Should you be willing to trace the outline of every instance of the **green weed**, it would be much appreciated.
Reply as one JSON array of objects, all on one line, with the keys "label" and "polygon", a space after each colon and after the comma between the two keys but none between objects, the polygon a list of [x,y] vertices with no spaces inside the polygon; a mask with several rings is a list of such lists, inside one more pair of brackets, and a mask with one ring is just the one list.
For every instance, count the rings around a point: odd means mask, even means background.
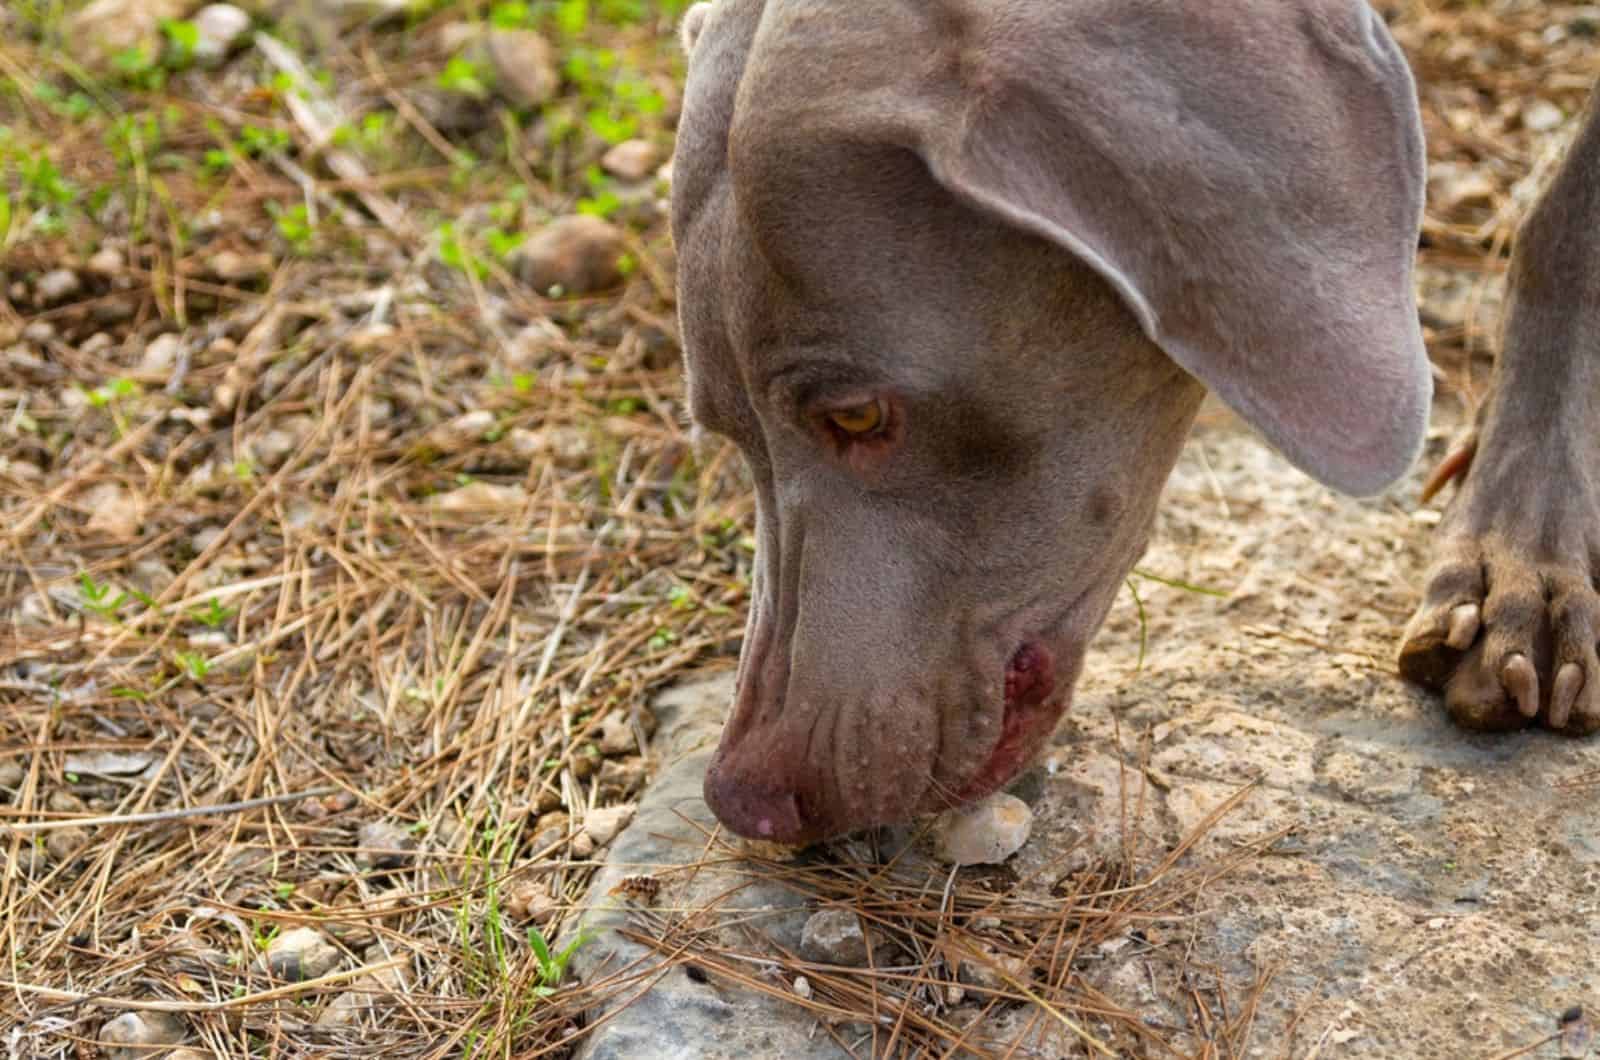
[{"label": "green weed", "polygon": [[190,617],[210,629],[219,629],[236,613],[236,609],[224,607],[217,598],[213,597],[208,600],[206,608],[195,608],[190,610]]},{"label": "green weed", "polygon": [[128,593],[120,591],[111,583],[99,583],[87,572],[80,572],[77,580],[83,608],[106,621],[120,624],[122,608],[134,599]]},{"label": "green weed", "polygon": [[187,650],[174,653],[174,659],[184,674],[196,683],[203,683],[212,669],[212,662],[198,651]]},{"label": "green weed", "polygon": [[269,201],[266,207],[272,217],[277,231],[293,255],[304,257],[311,253],[316,234],[316,228],[306,204],[296,203],[288,206]]}]

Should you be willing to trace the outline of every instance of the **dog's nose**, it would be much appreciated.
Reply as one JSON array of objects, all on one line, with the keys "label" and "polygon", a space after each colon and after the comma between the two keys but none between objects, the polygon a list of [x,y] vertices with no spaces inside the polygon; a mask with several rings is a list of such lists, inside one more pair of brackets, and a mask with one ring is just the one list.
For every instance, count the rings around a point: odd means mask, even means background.
[{"label": "dog's nose", "polygon": [[812,834],[816,822],[808,822],[802,814],[800,794],[788,785],[768,779],[746,777],[723,768],[723,763],[717,762],[706,774],[703,792],[707,804],[717,818],[734,833],[748,838],[790,843],[800,842]]}]

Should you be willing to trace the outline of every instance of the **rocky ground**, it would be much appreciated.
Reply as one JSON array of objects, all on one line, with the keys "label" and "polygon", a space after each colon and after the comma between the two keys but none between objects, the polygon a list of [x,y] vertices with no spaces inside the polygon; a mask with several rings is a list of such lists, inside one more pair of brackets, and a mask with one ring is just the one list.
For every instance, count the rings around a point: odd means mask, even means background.
[{"label": "rocky ground", "polygon": [[[1070,975],[1166,1039],[1158,1048],[1113,1019],[1086,1023],[1083,1036],[1038,1018],[1021,984],[1051,997],[1050,968],[1034,954],[1004,991],[1015,1003],[985,1012],[981,999],[928,994],[928,1008],[998,1056],[1096,1056],[1092,1036],[1117,1055],[1447,1057],[1590,1056],[1587,1017],[1600,1003],[1600,807],[1600,747],[1541,733],[1489,738],[1453,729],[1435,700],[1397,679],[1391,657],[1424,564],[1432,511],[1415,507],[1418,478],[1369,503],[1337,498],[1293,470],[1223,414],[1197,432],[1175,474],[1145,567],[1229,595],[1224,599],[1135,578],[1144,618],[1130,593],[1120,600],[1094,649],[1074,707],[1036,769],[1017,789],[1033,805],[1033,836],[1006,867],[1015,890],[1049,906],[1065,867],[1088,858],[1153,865],[1196,835],[1179,864],[1209,879],[1176,916],[1133,916],[1079,957]],[[731,684],[724,678],[668,701],[662,753],[688,755],[644,797],[645,814],[612,848],[622,864],[601,874],[596,900],[630,872],[651,871],[671,882],[661,906],[692,910],[770,961],[776,982],[819,976],[800,940],[808,915],[837,901],[796,879],[719,863],[691,872],[708,843],[697,778]],[[868,1025],[823,1018],[715,975],[696,983],[681,971],[590,1039],[587,1056],[626,1057],[647,1034],[670,1035],[674,1056],[867,1055]],[[893,944],[910,936],[892,931],[874,959],[881,966],[922,965],[934,982],[964,983],[963,976]],[[953,918],[946,929],[966,941],[1006,940],[1009,928]],[[938,890],[944,871],[934,858],[912,870]],[[1247,1035],[1229,1023],[1246,1001],[1254,1008]],[[687,739],[684,714],[700,718],[699,740]],[[1431,450],[1439,453],[1450,425],[1446,415]],[[585,951],[586,967],[608,951],[597,945]],[[618,960],[648,951],[623,944]],[[751,922],[765,935],[751,946]]]},{"label": "rocky ground", "polygon": [[[736,454],[686,434],[664,207],[682,67],[672,39],[676,0],[241,0],[20,0],[0,6],[0,1034],[6,1056],[302,1056],[763,1055],[1469,1055],[1582,1055],[1594,987],[1595,750],[1547,736],[1465,737],[1392,674],[1393,641],[1412,605],[1430,528],[1412,480],[1376,502],[1342,502],[1294,474],[1219,410],[1208,412],[1171,485],[1154,546],[1098,642],[1073,712],[1017,795],[1032,808],[1031,838],[1002,864],[952,870],[904,830],[793,855],[731,848],[709,828],[696,788],[727,692],[657,692],[732,665],[748,597],[751,502]],[[1600,11],[1583,5],[1437,0],[1381,4],[1419,73],[1432,163],[1418,302],[1441,383],[1434,457],[1483,389],[1509,238],[1600,65]]]}]

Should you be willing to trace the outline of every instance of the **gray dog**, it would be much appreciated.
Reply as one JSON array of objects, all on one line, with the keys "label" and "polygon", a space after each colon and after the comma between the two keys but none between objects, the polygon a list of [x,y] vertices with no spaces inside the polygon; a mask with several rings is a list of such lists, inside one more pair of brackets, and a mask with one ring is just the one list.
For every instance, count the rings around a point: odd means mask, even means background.
[{"label": "gray dog", "polygon": [[[704,787],[710,808],[736,834],[803,842],[979,798],[1011,780],[1065,711],[1087,645],[1147,540],[1156,500],[1208,387],[1308,474],[1345,493],[1373,494],[1408,470],[1424,436],[1432,388],[1411,285],[1424,192],[1424,149],[1413,82],[1401,53],[1366,0],[722,0],[692,8],[683,27],[690,63],[672,194],[691,409],[698,422],[738,443],[758,488],[758,572],[734,707]],[[1592,104],[1582,134],[1519,237],[1502,359],[1476,442],[1444,470],[1465,475],[1438,532],[1439,558],[1399,656],[1404,675],[1442,690],[1453,717],[1476,729],[1538,724],[1576,734],[1600,728],[1600,601],[1593,578],[1600,551],[1600,111]]]}]

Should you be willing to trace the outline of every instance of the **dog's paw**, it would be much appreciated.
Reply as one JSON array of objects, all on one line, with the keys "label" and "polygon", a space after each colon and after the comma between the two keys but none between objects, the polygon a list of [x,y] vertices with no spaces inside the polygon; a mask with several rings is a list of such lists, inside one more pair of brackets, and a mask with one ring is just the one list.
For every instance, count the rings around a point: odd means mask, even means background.
[{"label": "dog's paw", "polygon": [[1531,551],[1494,535],[1483,538],[1459,537],[1445,539],[1429,576],[1423,603],[1408,625],[1398,663],[1403,677],[1443,692],[1447,708],[1456,722],[1472,729],[1505,730],[1536,724],[1580,736],[1600,729],[1600,661],[1595,652],[1600,626],[1600,600],[1589,570],[1576,564],[1533,561]]}]

